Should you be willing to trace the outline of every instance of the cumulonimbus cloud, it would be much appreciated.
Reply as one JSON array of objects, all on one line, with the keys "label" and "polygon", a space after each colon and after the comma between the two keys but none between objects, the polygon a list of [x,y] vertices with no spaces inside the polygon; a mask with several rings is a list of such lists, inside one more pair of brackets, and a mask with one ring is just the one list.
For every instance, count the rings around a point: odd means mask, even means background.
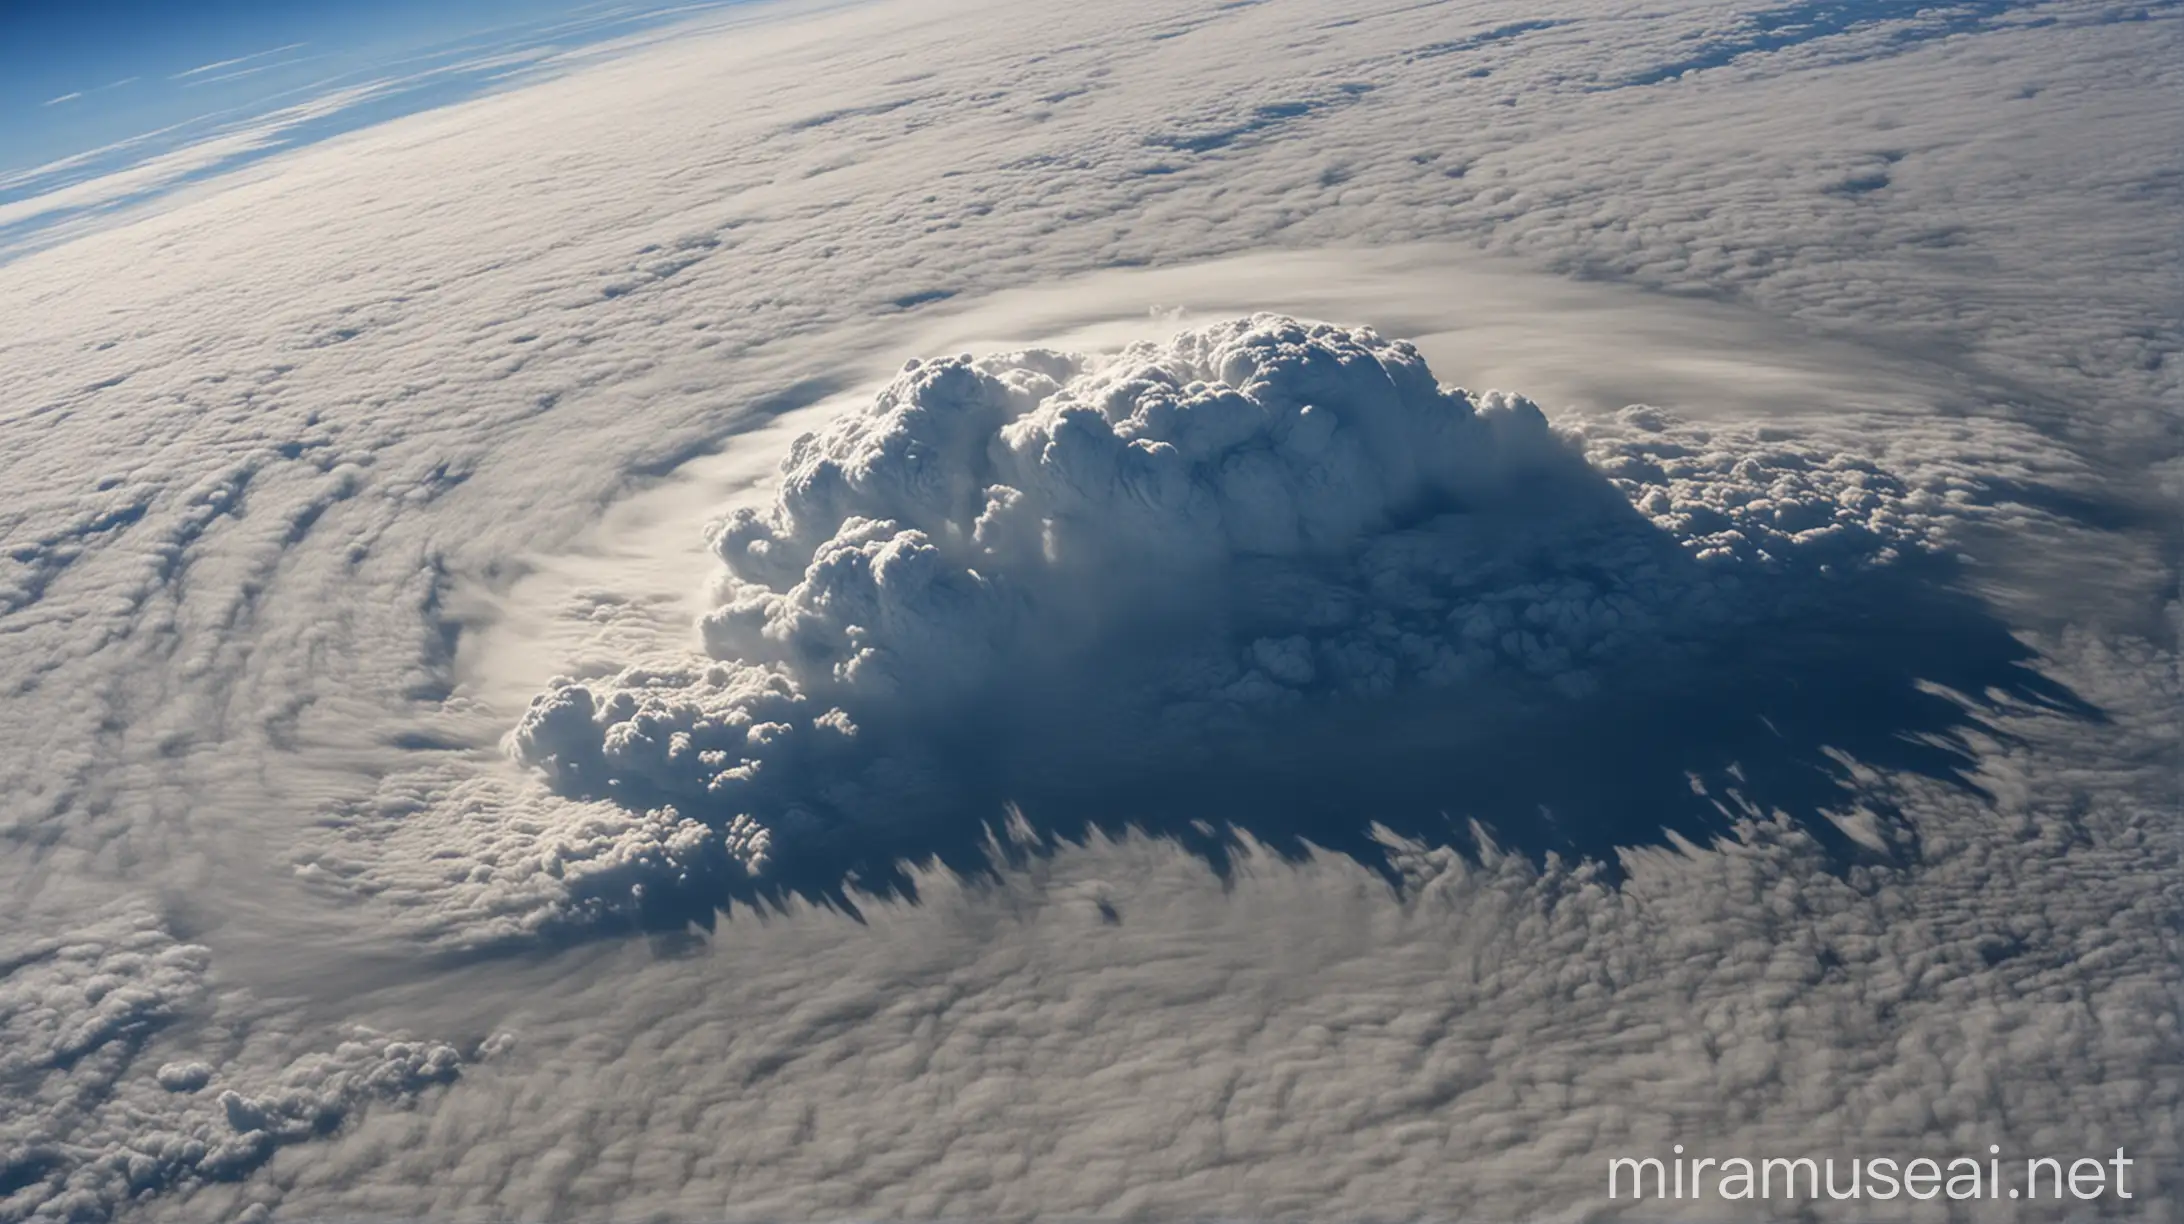
[{"label": "cumulonimbus cloud", "polygon": [[[899,858],[960,857],[1003,814],[1067,836],[1090,825],[1138,824],[1217,847],[1226,829],[1340,846],[1374,825],[1482,822],[1505,842],[1595,852],[1687,822],[1702,836],[1736,815],[1697,775],[1720,769],[1759,805],[1825,807],[1830,767],[1858,722],[1873,741],[1961,723],[1963,704],[1921,690],[1922,679],[1976,692],[2031,683],[2006,632],[1931,578],[1952,520],[1968,512],[1859,461],[1762,438],[1726,448],[1645,408],[1587,434],[1557,429],[1524,397],[1441,386],[1413,346],[1366,330],[1259,314],[1099,359],[1042,350],[911,363],[870,405],[795,443],[770,506],[735,511],[707,533],[723,569],[701,623],[704,657],[641,662],[604,681],[555,680],[510,736],[511,751],[563,792],[645,811],[643,850],[569,864],[576,893],[596,906],[654,908],[668,894],[882,876]],[[1632,785],[1619,813],[1545,782],[1559,769]],[[1844,686],[1772,718],[1759,688],[1831,675]],[[1886,585],[1897,601],[1890,624],[1815,636]],[[1961,647],[1915,674],[1903,649],[1943,628]],[[1707,726],[1705,738],[1659,740],[1631,727],[1661,717]],[[1726,718],[1773,735],[1770,746],[1719,725]],[[1930,743],[1924,766],[1947,773],[1950,750]],[[1538,752],[1559,739],[1560,767]]]}]

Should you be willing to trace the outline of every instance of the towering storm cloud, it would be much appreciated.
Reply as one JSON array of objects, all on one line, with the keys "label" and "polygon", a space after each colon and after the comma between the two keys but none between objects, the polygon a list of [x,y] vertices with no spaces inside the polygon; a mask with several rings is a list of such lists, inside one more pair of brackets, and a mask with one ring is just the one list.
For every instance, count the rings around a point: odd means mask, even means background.
[{"label": "towering storm cloud", "polygon": [[[770,505],[740,509],[707,530],[722,572],[700,625],[705,657],[640,661],[608,680],[556,680],[510,738],[514,754],[565,793],[643,810],[646,852],[577,868],[578,896],[675,918],[696,889],[884,880],[898,858],[972,860],[987,830],[1006,821],[1072,836],[1090,825],[1159,828],[1216,854],[1229,831],[1362,849],[1375,823],[1417,832],[1481,822],[1502,842],[1600,853],[1680,824],[1701,836],[1730,813],[1691,771],[1719,767],[1768,806],[1792,798],[1756,772],[1787,753],[1820,789],[1844,735],[1947,730],[1964,712],[1917,681],[2016,685],[2014,643],[1927,577],[1944,559],[1947,520],[1972,512],[1854,459],[1776,439],[1708,449],[1709,435],[1638,408],[1591,436],[1557,430],[1529,399],[1441,386],[1413,346],[1363,330],[1261,314],[1097,358],[1040,350],[912,363],[865,408],[795,442]],[[1756,760],[1709,726],[1709,761],[1653,743],[1622,755],[1657,777],[1619,777],[1615,746],[1670,702],[1681,719],[1738,719],[1776,739]],[[1924,636],[1943,615],[1974,644],[1914,677],[1880,633],[1835,621],[1886,583],[1904,595],[1892,624]],[[1559,792],[1511,761],[1581,730],[1619,797]],[[1782,727],[1746,689],[1846,673],[1837,727]]]},{"label": "towering storm cloud", "polygon": [[[0,1219],[1633,1219],[1660,1205],[1602,1198],[1608,1157],[1694,1153],[2131,1155],[2143,1218],[2177,1219],[2182,1076],[2176,567],[2184,5],[1585,5],[858,0],[730,7],[655,39],[460,50],[494,85],[479,98],[437,62],[272,117],[108,176],[201,124],[17,175],[14,212],[62,219],[0,256],[0,1119]],[[54,123],[100,98],[211,96],[209,56],[71,83]],[[1983,1202],[1995,1219],[2047,1219],[2046,1202]]]}]

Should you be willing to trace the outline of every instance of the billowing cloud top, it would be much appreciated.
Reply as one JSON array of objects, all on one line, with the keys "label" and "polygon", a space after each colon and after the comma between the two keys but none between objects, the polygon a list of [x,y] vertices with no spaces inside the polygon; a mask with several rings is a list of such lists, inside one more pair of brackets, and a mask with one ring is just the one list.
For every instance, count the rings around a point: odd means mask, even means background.
[{"label": "billowing cloud top", "polygon": [[1451,752],[1467,729],[1634,681],[1725,633],[1829,598],[1832,574],[1884,566],[1935,541],[1938,523],[1901,482],[1858,462],[1777,444],[1726,452],[1640,408],[1588,448],[1523,397],[1442,387],[1413,346],[1371,332],[1265,314],[1191,331],[1102,360],[1042,350],[912,363],[867,407],[794,444],[769,507],[738,510],[707,533],[724,570],[701,626],[706,659],[643,663],[604,683],[561,680],[535,700],[512,737],[513,752],[569,794],[610,798],[650,812],[643,852],[587,863],[588,891],[603,899],[651,878],[723,869],[742,879],[789,855],[803,871],[923,851],[935,826],[977,827],[1006,808],[1137,816],[1199,790],[1177,780],[1225,768],[1249,776],[1294,756],[1355,757],[1366,728]]},{"label": "billowing cloud top", "polygon": [[[2145,1171],[2178,1166],[2175,607],[2179,127],[2184,7],[1859,5],[1726,21],[1721,6],[1260,4],[892,3],[743,7],[758,23],[284,156],[4,267],[0,412],[0,971],[0,1218],[276,1218],[1562,1217],[1599,1210],[1602,1155],[1688,1150],[2057,1153],[2127,1143]],[[1404,321],[1443,377],[1529,390],[1587,462],[1386,519],[1331,547],[1147,561],[1143,514],[1058,518],[1055,556],[992,558],[880,496],[864,514],[927,535],[939,595],[984,581],[1023,606],[890,623],[834,606],[763,629],[845,524],[822,514],[773,572],[746,571],[760,642],[656,652],[714,560],[661,583],[646,513],[697,552],[683,459],[902,357],[1055,341],[1159,302]],[[791,885],[835,877],[868,925],[805,907],[721,924],[721,939],[552,954],[568,911]],[[1100,836],[980,880],[917,870],[918,905],[868,897],[851,864],[958,849],[1012,800],[1033,834]],[[515,727],[552,653],[591,703],[535,741],[530,772],[476,750]],[[2029,653],[2103,717],[1962,707]],[[1377,819],[1423,844],[1391,896],[1333,836]],[[1217,885],[1193,821],[1315,856],[1286,865],[1240,850]],[[855,627],[874,665],[852,679],[791,647]],[[1057,390],[1121,366],[1086,360],[1046,374]],[[2132,1207],[2184,1217],[2156,1176]],[[1466,852],[1467,817],[1511,853]],[[1812,844],[1842,825],[1873,857]],[[1650,397],[1699,418],[1612,409]],[[675,470],[661,500],[618,495]]]}]

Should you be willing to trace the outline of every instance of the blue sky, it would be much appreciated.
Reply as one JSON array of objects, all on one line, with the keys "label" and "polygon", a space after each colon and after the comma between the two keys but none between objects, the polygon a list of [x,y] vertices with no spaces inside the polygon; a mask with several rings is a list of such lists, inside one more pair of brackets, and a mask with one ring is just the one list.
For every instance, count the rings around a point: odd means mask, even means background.
[{"label": "blue sky", "polygon": [[168,5],[119,0],[86,3],[8,4],[0,21],[0,137],[0,167],[14,170],[258,98],[473,33],[567,14],[579,6],[571,0],[498,0],[454,6],[399,0],[376,4],[308,4],[226,0]]},{"label": "blue sky", "polygon": [[[284,3],[277,0],[191,0],[167,4],[130,0],[29,4],[0,0],[0,258],[71,225],[301,144],[477,94],[547,69],[554,55],[689,17],[733,0],[606,2],[575,0],[501,0]],[[133,168],[125,186],[92,187],[93,181]]]}]

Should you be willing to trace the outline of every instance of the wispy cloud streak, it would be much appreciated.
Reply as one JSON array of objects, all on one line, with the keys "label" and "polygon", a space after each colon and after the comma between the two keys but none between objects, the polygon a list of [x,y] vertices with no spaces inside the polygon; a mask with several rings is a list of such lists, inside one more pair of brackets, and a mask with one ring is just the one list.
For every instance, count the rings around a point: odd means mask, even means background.
[{"label": "wispy cloud streak", "polygon": [[174,74],[170,79],[179,80],[192,77],[294,50],[307,46],[308,42],[295,42],[266,50],[202,65]]}]

